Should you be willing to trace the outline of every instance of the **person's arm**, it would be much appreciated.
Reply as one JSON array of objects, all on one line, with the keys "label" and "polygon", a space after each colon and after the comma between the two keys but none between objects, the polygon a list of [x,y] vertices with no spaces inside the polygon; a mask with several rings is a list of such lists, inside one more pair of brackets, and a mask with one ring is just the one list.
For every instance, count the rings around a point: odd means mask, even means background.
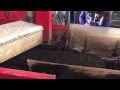
[{"label": "person's arm", "polygon": [[110,27],[112,18],[112,13],[111,13],[104,19],[103,23],[103,27]]},{"label": "person's arm", "polygon": [[85,18],[85,11],[82,11],[79,17],[79,23],[81,24],[85,24],[86,23]]}]

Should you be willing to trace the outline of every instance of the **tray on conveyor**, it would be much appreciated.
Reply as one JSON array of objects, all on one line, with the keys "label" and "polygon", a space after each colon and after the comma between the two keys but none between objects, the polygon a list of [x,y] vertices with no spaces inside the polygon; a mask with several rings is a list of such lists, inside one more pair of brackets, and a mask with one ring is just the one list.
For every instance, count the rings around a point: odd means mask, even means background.
[{"label": "tray on conveyor", "polygon": [[42,40],[43,28],[42,26],[31,23],[26,22],[22,21],[18,21],[14,22],[6,24],[0,25],[0,63],[1,63],[19,54],[24,52],[25,51],[30,49],[40,44],[41,44]]}]

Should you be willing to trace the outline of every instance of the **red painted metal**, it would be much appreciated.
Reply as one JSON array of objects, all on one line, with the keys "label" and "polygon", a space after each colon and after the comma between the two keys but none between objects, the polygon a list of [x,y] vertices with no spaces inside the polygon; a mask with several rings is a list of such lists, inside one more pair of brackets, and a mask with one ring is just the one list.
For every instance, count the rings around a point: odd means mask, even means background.
[{"label": "red painted metal", "polygon": [[24,12],[26,11],[10,11],[10,18],[13,20],[23,20],[24,16],[28,14]]},{"label": "red painted metal", "polygon": [[0,11],[0,24],[4,24],[16,21],[21,20],[25,19],[24,18],[27,14],[27,12],[25,11]]},{"label": "red painted metal", "polygon": [[52,12],[50,11],[36,11],[35,14],[35,23],[39,25],[42,25],[44,29],[43,34],[43,40],[49,42],[52,38]]},{"label": "red painted metal", "polygon": [[0,19],[0,24],[4,24],[16,21],[17,20],[13,20],[5,19]]},{"label": "red painted metal", "polygon": [[47,74],[39,73],[26,71],[20,70],[10,69],[4,68],[0,68],[0,79],[56,79],[56,76],[55,75]]},{"label": "red painted metal", "polygon": [[53,32],[55,30],[69,30],[69,25],[57,25],[53,24],[52,27]]},{"label": "red painted metal", "polygon": [[27,11],[19,11],[20,16],[21,14],[21,16],[23,20],[26,15],[27,17]]},{"label": "red painted metal", "polygon": [[4,11],[5,17],[5,19],[10,19],[10,12],[8,11]]},{"label": "red painted metal", "polygon": [[25,11],[4,11],[5,17],[5,19],[9,19],[12,20],[10,19],[15,20],[23,20],[24,16],[28,15],[27,14],[27,12]]},{"label": "red painted metal", "polygon": [[5,16],[4,11],[0,11],[0,19],[6,19]]}]

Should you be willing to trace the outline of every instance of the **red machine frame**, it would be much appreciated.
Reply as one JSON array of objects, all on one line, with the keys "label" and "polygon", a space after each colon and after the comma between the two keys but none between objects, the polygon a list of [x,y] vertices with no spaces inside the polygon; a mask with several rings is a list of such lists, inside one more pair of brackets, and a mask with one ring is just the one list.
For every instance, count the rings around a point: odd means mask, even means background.
[{"label": "red machine frame", "polygon": [[44,32],[43,37],[44,41],[48,42],[49,43],[52,38],[52,35],[53,31],[58,30],[68,30],[69,26],[67,25],[53,25],[52,22],[52,11],[36,11],[35,16],[35,23],[39,25],[42,25],[44,28],[43,34]]},{"label": "red machine frame", "polygon": [[57,77],[55,75],[45,74],[41,73],[37,73],[33,72],[20,70],[10,69],[4,68],[0,68],[0,79],[54,79]]},{"label": "red machine frame", "polygon": [[[39,25],[42,25],[44,29],[43,34],[43,41],[45,41],[49,43],[52,38],[52,35],[53,31],[58,30],[68,30],[69,26],[65,25],[53,25],[52,22],[52,11],[36,11],[35,14],[35,23]],[[0,68],[0,79],[55,79],[56,76],[55,75],[45,74],[40,73],[28,72],[20,70],[10,69],[4,68]],[[16,21],[17,21],[19,20],[14,20],[2,19],[0,22],[2,24],[8,23]]]}]

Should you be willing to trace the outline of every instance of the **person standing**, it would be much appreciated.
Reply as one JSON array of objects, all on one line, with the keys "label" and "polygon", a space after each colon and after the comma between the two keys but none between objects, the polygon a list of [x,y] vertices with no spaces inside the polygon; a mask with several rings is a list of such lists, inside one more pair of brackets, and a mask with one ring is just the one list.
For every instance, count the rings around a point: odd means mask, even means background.
[{"label": "person standing", "polygon": [[79,17],[79,23],[83,25],[97,26],[108,27],[110,27],[112,19],[112,11],[82,11]]}]

